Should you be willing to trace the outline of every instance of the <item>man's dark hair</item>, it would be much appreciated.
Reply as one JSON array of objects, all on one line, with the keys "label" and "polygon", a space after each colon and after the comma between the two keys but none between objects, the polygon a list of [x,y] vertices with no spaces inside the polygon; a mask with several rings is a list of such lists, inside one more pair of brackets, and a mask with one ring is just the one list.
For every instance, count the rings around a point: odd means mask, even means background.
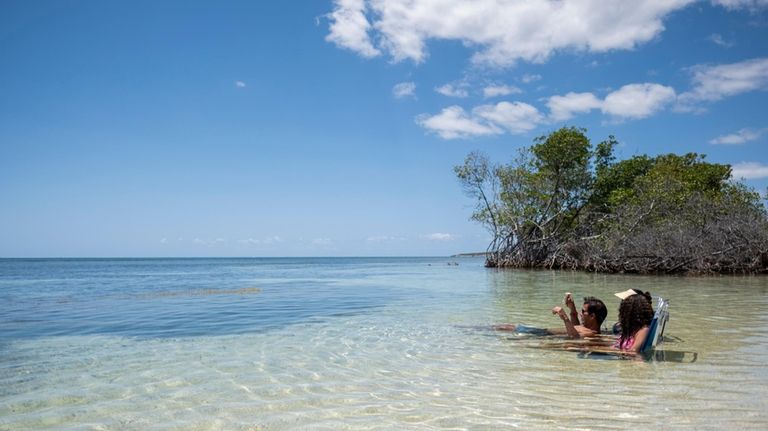
[{"label": "man's dark hair", "polygon": [[594,314],[596,317],[599,325],[601,325],[607,316],[607,309],[605,305],[601,300],[591,296],[584,298],[584,302],[587,306],[587,310],[590,314]]}]

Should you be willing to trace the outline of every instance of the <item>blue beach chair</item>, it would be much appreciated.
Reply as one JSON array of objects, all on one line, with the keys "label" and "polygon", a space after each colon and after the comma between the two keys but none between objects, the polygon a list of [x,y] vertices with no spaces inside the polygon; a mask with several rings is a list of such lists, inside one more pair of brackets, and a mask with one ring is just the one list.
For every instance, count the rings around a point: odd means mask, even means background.
[{"label": "blue beach chair", "polygon": [[668,301],[661,297],[657,297],[657,308],[653,318],[649,327],[649,334],[643,346],[640,350],[641,353],[651,353],[663,340],[663,333],[669,318]]},{"label": "blue beach chair", "polygon": [[[646,360],[653,360],[663,362],[691,363],[696,362],[698,356],[698,352],[686,351],[673,351],[662,349],[657,350],[655,349],[663,343],[663,336],[669,317],[669,302],[661,297],[657,297],[657,308],[649,326],[649,334],[640,352]],[[622,352],[617,352],[614,350],[603,350],[597,349],[582,353],[583,357],[588,357],[596,359],[603,359],[607,357],[618,358],[624,357]]]}]

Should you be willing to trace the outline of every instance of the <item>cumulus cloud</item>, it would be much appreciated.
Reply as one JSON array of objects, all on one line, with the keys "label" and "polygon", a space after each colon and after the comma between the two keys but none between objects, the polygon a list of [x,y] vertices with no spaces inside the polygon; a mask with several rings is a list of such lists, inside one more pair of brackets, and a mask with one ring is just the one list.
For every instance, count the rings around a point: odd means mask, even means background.
[{"label": "cumulus cloud", "polygon": [[511,134],[524,134],[547,122],[568,120],[579,114],[584,114],[596,109],[600,110],[605,114],[620,120],[646,118],[663,109],[675,100],[676,94],[673,88],[653,83],[627,84],[601,99],[591,92],[577,93],[572,92],[547,98],[546,104],[550,112],[548,117],[544,115],[535,107],[527,103],[503,101],[495,104],[487,104],[474,107],[469,113],[457,105],[449,106],[436,115],[422,114],[416,120],[419,125],[445,139],[466,138],[501,134],[507,132]]},{"label": "cumulus cloud", "polygon": [[472,109],[471,113],[467,113],[464,109],[456,105],[445,108],[438,114],[431,116],[427,114],[417,117],[417,123],[432,132],[436,133],[444,139],[452,139],[501,134],[507,131],[513,134],[522,134],[532,130],[544,120],[544,116],[534,107],[528,104],[520,102],[505,102],[494,104],[481,105]]},{"label": "cumulus cloud", "polygon": [[593,93],[578,93],[570,92],[563,96],[553,96],[548,99],[547,104],[550,111],[550,117],[556,121],[562,121],[572,118],[576,114],[586,113],[594,109],[599,109],[602,105],[602,101],[597,98]]},{"label": "cumulus cloud", "polygon": [[520,102],[508,102],[504,101],[494,105],[482,105],[473,109],[473,115],[484,119],[492,124],[506,129],[513,134],[523,134],[533,129],[545,119],[534,106]]},{"label": "cumulus cloud", "polygon": [[590,92],[580,93],[569,93],[550,97],[547,101],[547,105],[550,111],[550,120],[561,121],[569,119],[579,114],[587,113],[594,109],[600,109],[603,113],[619,119],[640,119],[648,117],[662,109],[675,100],[675,92],[673,88],[653,83],[627,84],[617,90],[610,93],[602,100]]},{"label": "cumulus cloud", "polygon": [[393,88],[393,94],[396,98],[415,97],[415,93],[416,85],[414,82],[404,82],[396,84]]},{"label": "cumulus cloud", "polygon": [[720,145],[739,145],[751,141],[757,140],[766,129],[755,130],[744,128],[734,133],[720,136],[709,141],[711,144]]},{"label": "cumulus cloud", "polygon": [[440,94],[451,97],[455,97],[464,98],[469,96],[466,86],[461,84],[457,85],[450,84],[446,84],[435,88],[435,91]]},{"label": "cumulus cloud", "polygon": [[678,109],[684,111],[696,110],[699,103],[717,101],[727,97],[750,91],[768,89],[768,58],[757,58],[736,63],[713,66],[696,66],[691,69],[693,86],[691,90],[680,95]]},{"label": "cumulus cloud", "polygon": [[438,134],[441,138],[446,139],[468,138],[469,137],[499,134],[503,131],[492,124],[489,124],[481,119],[467,114],[465,110],[459,106],[454,105],[443,109],[440,113],[433,116],[423,115],[417,117],[417,123],[428,130]]},{"label": "cumulus cloud", "polygon": [[732,177],[738,179],[755,179],[768,178],[768,165],[764,165],[756,162],[742,162],[732,166]]},{"label": "cumulus cloud", "polygon": [[489,98],[509,95],[514,94],[522,93],[522,90],[516,87],[507,85],[492,85],[484,88],[483,91],[483,95],[485,98]]},{"label": "cumulus cloud", "polygon": [[235,86],[238,88],[244,88],[246,87],[246,83],[242,81],[235,81]]},{"label": "cumulus cloud", "polygon": [[334,5],[334,11],[328,17],[331,23],[326,40],[339,46],[356,52],[366,58],[374,57],[380,55],[380,51],[374,47],[368,34],[371,28],[371,25],[365,15],[366,9],[365,0],[335,0]]},{"label": "cumulus cloud", "polygon": [[568,0],[561,1],[533,0],[518,2],[503,0],[481,0],[470,2],[462,0],[335,0],[333,12],[328,15],[330,26],[327,40],[343,48],[350,49],[365,57],[373,57],[385,52],[396,62],[409,59],[417,63],[424,61],[428,56],[426,45],[429,40],[457,40],[474,49],[473,62],[493,66],[509,66],[518,61],[543,62],[556,51],[573,49],[594,52],[603,52],[620,49],[631,49],[656,37],[664,30],[663,21],[669,14],[686,6],[695,0],[640,0],[636,1]]},{"label": "cumulus cloud", "polygon": [[675,100],[676,94],[674,88],[652,83],[644,83],[626,85],[617,90],[607,95],[602,104],[601,110],[605,113],[615,117],[636,119],[645,118],[653,114]]},{"label": "cumulus cloud", "polygon": [[434,233],[426,235],[423,237],[425,238],[432,241],[451,241],[457,239],[456,235],[455,235],[448,233]]}]

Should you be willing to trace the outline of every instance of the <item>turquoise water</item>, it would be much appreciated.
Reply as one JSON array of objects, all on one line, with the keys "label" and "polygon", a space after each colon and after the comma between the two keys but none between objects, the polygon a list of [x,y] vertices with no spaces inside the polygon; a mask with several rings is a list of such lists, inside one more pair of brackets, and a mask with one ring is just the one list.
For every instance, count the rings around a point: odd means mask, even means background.
[{"label": "turquoise water", "polygon": [[[287,259],[208,259],[0,260],[0,430],[37,429],[219,430],[284,429],[480,429],[517,427],[523,429],[623,429],[635,426],[668,429],[765,429],[768,425],[768,319],[763,311],[768,305],[768,280],[754,277],[682,278],[612,276],[546,271],[501,271],[484,269],[481,259],[410,258],[357,258]],[[604,298],[609,307],[609,320],[614,320],[618,301],[611,294],[632,286],[669,298],[672,314],[663,351],[685,354],[682,361],[619,361],[567,351],[542,349],[543,340],[472,328],[502,321],[545,327],[560,323],[548,310],[562,301],[564,291]]]},{"label": "turquoise water", "polygon": [[[320,321],[329,317],[365,312],[402,297],[405,293],[398,285],[370,283],[366,281],[385,274],[406,261],[395,259],[380,261],[365,259],[184,259],[76,260],[0,260],[2,298],[7,305],[0,328],[0,340],[46,336],[102,334],[148,338],[225,335],[270,330],[293,324]],[[346,282],[355,284],[345,288]]]}]

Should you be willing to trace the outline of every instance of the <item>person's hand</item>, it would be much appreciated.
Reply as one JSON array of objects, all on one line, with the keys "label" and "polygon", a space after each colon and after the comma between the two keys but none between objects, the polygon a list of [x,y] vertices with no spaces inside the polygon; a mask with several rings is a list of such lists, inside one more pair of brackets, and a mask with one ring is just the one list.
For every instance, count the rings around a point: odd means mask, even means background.
[{"label": "person's hand", "polygon": [[575,304],[573,300],[572,294],[570,292],[566,292],[564,300],[565,305],[571,309],[575,309]]},{"label": "person's hand", "polygon": [[567,316],[565,312],[562,308],[563,307],[555,306],[552,310],[552,314],[557,315],[562,318],[567,320]]}]

